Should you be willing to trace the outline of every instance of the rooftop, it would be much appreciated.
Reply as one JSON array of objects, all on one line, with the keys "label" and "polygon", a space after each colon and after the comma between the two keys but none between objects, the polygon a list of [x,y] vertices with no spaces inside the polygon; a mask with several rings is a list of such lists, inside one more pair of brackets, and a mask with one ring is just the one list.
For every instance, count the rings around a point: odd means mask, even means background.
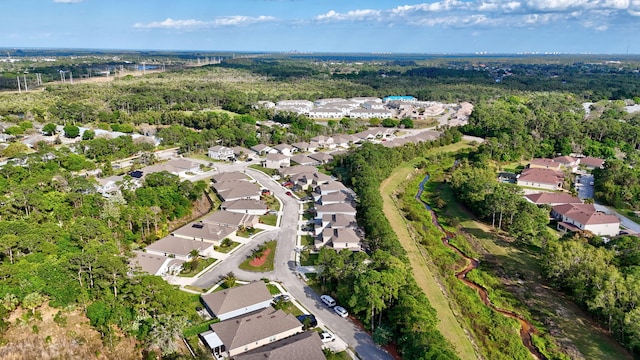
[{"label": "rooftop", "polygon": [[[203,301],[215,315],[223,314],[254,305],[272,299],[272,297],[266,285],[263,281],[256,281],[248,284],[207,294],[201,296]],[[237,320],[226,320],[235,322]]]}]

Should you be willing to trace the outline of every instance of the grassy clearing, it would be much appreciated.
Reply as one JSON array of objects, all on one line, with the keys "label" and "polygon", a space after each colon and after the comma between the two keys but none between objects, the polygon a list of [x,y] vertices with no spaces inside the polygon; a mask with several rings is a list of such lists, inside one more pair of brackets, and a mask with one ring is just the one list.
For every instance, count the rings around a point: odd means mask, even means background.
[{"label": "grassy clearing", "polygon": [[282,303],[278,305],[280,309],[287,313],[289,313],[295,316],[301,315],[305,314],[302,311],[291,302],[287,302],[282,302]]},{"label": "grassy clearing", "polygon": [[198,287],[191,285],[185,285],[184,288],[190,290],[195,291],[201,293],[203,293],[207,291],[208,289]]},{"label": "grassy clearing", "polygon": [[383,197],[383,211],[407,253],[416,281],[428,298],[437,313],[439,321],[437,328],[455,347],[458,354],[462,359],[476,359],[477,357],[471,342],[458,322],[452,310],[449,306],[449,301],[445,296],[430,270],[425,259],[422,254],[419,246],[409,234],[405,220],[396,206],[393,193],[403,184],[414,170],[413,164],[407,163],[395,169],[390,177],[383,181],[380,187],[380,191]]},{"label": "grassy clearing", "polygon": [[183,336],[187,338],[194,336],[196,336],[200,333],[210,330],[210,325],[216,323],[220,321],[219,319],[212,319],[203,322],[199,324],[187,327],[183,330]]},{"label": "grassy clearing", "polygon": [[245,238],[248,238],[262,231],[263,231],[263,229],[251,228],[243,228],[245,229],[238,230],[236,233],[237,236]]},{"label": "grassy clearing", "polygon": [[227,253],[229,252],[239,245],[240,245],[240,243],[232,241],[229,245],[225,244],[221,244],[221,245],[214,248],[215,251],[222,253]]},{"label": "grassy clearing", "polygon": [[262,195],[261,199],[267,206],[269,210],[273,210],[278,211],[280,210],[280,204],[276,197],[272,195]]},{"label": "grassy clearing", "polygon": [[262,172],[268,175],[268,176],[272,176],[278,174],[278,173],[277,169],[272,169],[261,166],[263,165],[257,164],[253,164],[249,166],[251,168]]},{"label": "grassy clearing", "polygon": [[279,289],[275,285],[271,284],[266,284],[267,287],[271,295],[277,295],[281,293]]},{"label": "grassy clearing", "polygon": [[[591,322],[588,315],[562,294],[549,288],[540,281],[541,268],[540,263],[541,249],[537,246],[509,240],[495,234],[490,226],[476,221],[470,212],[456,201],[448,184],[441,183],[435,175],[433,183],[426,187],[447,203],[445,209],[436,209],[442,223],[453,228],[457,223],[462,231],[472,236],[486,252],[480,265],[479,271],[473,271],[468,274],[469,279],[481,284],[489,290],[493,302],[498,306],[522,312],[522,306],[513,301],[513,296],[526,305],[529,317],[540,323],[553,323],[552,330],[561,334],[553,336],[561,342],[573,344],[586,359],[626,359],[630,358],[627,352],[609,336]],[[487,272],[492,273],[507,279],[507,285],[495,281],[495,277],[486,276]]]},{"label": "grassy clearing", "polygon": [[202,258],[198,260],[198,264],[196,268],[195,269],[190,271],[182,270],[178,275],[178,276],[183,277],[192,277],[194,276],[203,270],[208,266],[214,263],[214,262],[218,260],[214,258]]},{"label": "grassy clearing", "polygon": [[264,215],[260,216],[259,221],[261,223],[267,225],[275,226],[277,223],[277,215],[275,214],[266,214],[268,215]]},{"label": "grassy clearing", "polygon": [[266,272],[273,271],[274,267],[274,260],[276,249],[277,242],[274,240],[265,243],[266,248],[271,250],[270,251],[265,262],[265,263],[260,266],[254,267],[249,264],[253,257],[253,256],[247,259],[240,264],[239,268],[246,271],[259,272]]}]

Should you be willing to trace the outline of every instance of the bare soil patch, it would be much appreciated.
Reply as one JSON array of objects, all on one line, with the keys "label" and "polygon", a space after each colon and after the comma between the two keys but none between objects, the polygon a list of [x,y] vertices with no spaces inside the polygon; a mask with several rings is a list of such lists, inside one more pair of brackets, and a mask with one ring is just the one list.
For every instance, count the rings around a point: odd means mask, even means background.
[{"label": "bare soil patch", "polygon": [[257,267],[264,265],[271,251],[272,250],[268,248],[266,249],[265,249],[260,257],[254,257],[249,263],[250,266]]}]

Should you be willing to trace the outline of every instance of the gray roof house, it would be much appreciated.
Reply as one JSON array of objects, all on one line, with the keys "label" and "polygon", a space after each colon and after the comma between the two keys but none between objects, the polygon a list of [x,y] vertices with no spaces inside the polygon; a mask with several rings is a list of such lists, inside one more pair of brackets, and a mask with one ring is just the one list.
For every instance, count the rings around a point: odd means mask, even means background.
[{"label": "gray roof house", "polygon": [[214,244],[208,242],[198,241],[170,235],[165,237],[164,237],[149,245],[145,249],[147,253],[164,256],[173,256],[177,259],[188,261],[191,257],[190,252],[197,249],[201,256],[210,257],[212,253]]},{"label": "gray roof house", "polygon": [[231,159],[235,156],[234,153],[233,149],[218,145],[214,146],[213,146],[208,149],[208,156],[213,159],[220,160],[227,160]]},{"label": "gray roof house", "polygon": [[222,181],[216,183],[212,186],[222,201],[226,201],[242,199],[253,199],[258,200],[260,199],[261,191],[260,187],[254,183],[246,181]]},{"label": "gray roof house", "polygon": [[264,215],[268,211],[268,207],[263,201],[251,199],[240,199],[238,200],[226,201],[221,204],[221,209],[231,212],[254,215]]},{"label": "gray roof house", "polygon": [[316,160],[322,164],[328,163],[329,162],[333,160],[333,156],[327,153],[319,152],[317,153],[315,153],[308,155],[310,158]]},{"label": "gray roof house", "polygon": [[269,307],[273,298],[266,285],[263,281],[256,281],[248,284],[207,294],[201,295],[202,301],[209,312],[214,316],[221,320],[225,320],[240,316]]},{"label": "gray roof house", "polygon": [[322,205],[315,207],[316,214],[315,219],[321,220],[323,216],[329,214],[329,215],[336,214],[342,214],[356,216],[356,209],[349,204],[343,203],[336,203],[334,204]]},{"label": "gray roof house", "polygon": [[278,169],[284,167],[289,167],[290,165],[290,157],[280,154],[267,154],[266,159],[263,163],[263,166],[267,168],[274,169]]},{"label": "gray roof house", "polygon": [[241,172],[233,171],[235,172],[224,172],[214,175],[213,180],[213,182],[217,183],[227,181],[248,181],[251,179],[247,175]]},{"label": "gray roof house", "polygon": [[233,212],[229,211],[223,209],[212,213],[200,219],[201,222],[206,223],[218,224],[229,227],[234,228],[234,229],[240,226],[251,227],[257,225],[259,220],[258,216],[242,213]]},{"label": "gray roof house", "polygon": [[231,235],[238,229],[233,227],[223,225],[215,223],[192,222],[174,231],[172,235],[176,237],[198,241],[211,243],[219,247],[222,241],[223,240]]},{"label": "gray roof house", "polygon": [[320,165],[320,162],[311,158],[306,155],[300,154],[298,154],[291,157],[291,162],[294,162],[300,165],[307,165],[311,166]]},{"label": "gray roof house", "polygon": [[135,269],[137,268],[144,272],[154,275],[176,274],[181,271],[184,260],[166,257],[166,256],[148,253],[141,251],[133,251],[134,256],[130,262],[130,266]]},{"label": "gray roof house", "polygon": [[234,360],[298,360],[302,359],[307,360],[325,360],[326,358],[322,350],[322,343],[319,337],[315,331],[307,331],[272,343],[236,356],[235,355]]},{"label": "gray roof house", "polygon": [[281,310],[276,310],[269,308],[232,319],[227,320],[209,325],[211,330],[199,335],[202,340],[212,352],[223,356],[234,357],[238,355],[289,337],[302,332],[302,323],[298,321],[294,315],[286,313]]}]

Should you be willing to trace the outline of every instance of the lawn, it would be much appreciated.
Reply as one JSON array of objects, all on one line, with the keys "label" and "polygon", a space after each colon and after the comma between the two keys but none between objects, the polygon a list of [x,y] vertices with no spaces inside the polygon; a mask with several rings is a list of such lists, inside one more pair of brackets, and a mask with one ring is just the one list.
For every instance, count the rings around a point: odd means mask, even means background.
[{"label": "lawn", "polygon": [[239,265],[239,268],[243,270],[255,272],[264,272],[273,271],[274,267],[274,260],[277,242],[274,240],[267,242],[265,244],[266,249],[271,249],[263,265],[257,266],[253,266],[249,264],[253,257],[248,258]]},{"label": "lawn", "polygon": [[259,164],[253,164],[249,166],[249,167],[256,170],[261,171],[266,174],[270,176],[272,176],[278,174],[278,173],[277,169],[274,169],[266,168]]},{"label": "lawn", "polygon": [[281,293],[279,289],[275,285],[271,284],[266,284],[267,288],[268,288],[271,295],[277,295]]},{"label": "lawn", "polygon": [[[454,345],[459,356],[463,359],[476,359],[477,357],[471,342],[449,306],[449,301],[442,291],[434,275],[430,270],[417,242],[412,237],[407,229],[407,225],[394,200],[392,195],[400,185],[406,182],[408,176],[414,171],[413,163],[405,163],[393,170],[391,176],[383,181],[380,187],[380,191],[383,197],[383,211],[407,253],[416,281],[427,297],[431,305],[436,311],[439,321],[437,328],[450,343]],[[462,145],[455,148],[462,149]],[[448,145],[443,148],[452,147]]]},{"label": "lawn", "polygon": [[285,302],[280,305],[280,309],[287,313],[289,313],[295,316],[301,315],[305,314],[302,311],[291,302],[289,301],[290,302]]},{"label": "lawn", "polygon": [[317,253],[312,254],[307,251],[302,251],[300,257],[300,265],[305,266],[314,266],[316,263],[319,256],[319,254]]},{"label": "lawn", "polygon": [[183,277],[192,277],[194,276],[203,270],[208,266],[214,263],[214,262],[218,260],[214,258],[202,258],[198,260],[198,265],[196,269],[191,271],[188,271],[184,270],[179,273],[178,276]]},{"label": "lawn", "polygon": [[236,233],[238,237],[248,238],[264,230],[262,229],[250,228],[246,228],[244,229],[238,230]]},{"label": "lawn", "polygon": [[315,242],[315,240],[313,236],[309,235],[302,235],[301,238],[301,245],[304,246],[308,246],[313,247]]},{"label": "lawn", "polygon": [[280,202],[272,195],[262,195],[261,199],[267,206],[269,210],[273,210],[278,211],[280,210]]},{"label": "lawn", "polygon": [[277,222],[277,215],[275,214],[268,214],[266,215],[261,215],[259,219],[260,223],[267,225],[276,226]]},{"label": "lawn", "polygon": [[221,253],[227,253],[229,252],[239,245],[240,243],[232,241],[229,246],[225,246],[225,244],[221,244],[220,246],[214,247],[214,250]]},{"label": "lawn", "polygon": [[341,351],[343,352],[336,353],[332,353],[328,355],[326,355],[327,360],[351,360],[351,357],[345,352],[347,351]]},{"label": "lawn", "polygon": [[206,320],[208,321],[203,321],[202,323],[185,327],[183,331],[183,336],[189,338],[189,337],[198,335],[200,333],[210,330],[210,326],[211,324],[219,322],[220,320],[216,318],[217,319]]}]

